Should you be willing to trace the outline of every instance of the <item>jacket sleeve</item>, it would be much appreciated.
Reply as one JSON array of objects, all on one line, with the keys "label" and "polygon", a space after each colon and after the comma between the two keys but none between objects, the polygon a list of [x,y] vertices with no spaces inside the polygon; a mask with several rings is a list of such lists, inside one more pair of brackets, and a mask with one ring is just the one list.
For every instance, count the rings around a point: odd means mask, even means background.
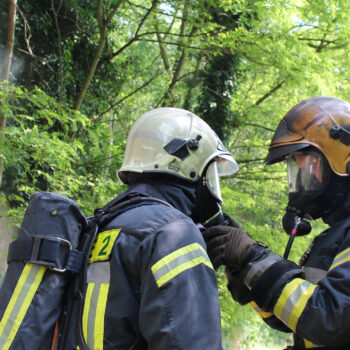
[{"label": "jacket sleeve", "polygon": [[199,231],[190,220],[181,219],[166,225],[155,237],[150,260],[144,253],[144,271],[141,281],[141,289],[139,322],[141,334],[146,340],[149,348],[153,350],[174,349],[189,349],[193,350],[212,349],[221,349],[221,321],[216,276],[206,252],[204,241]]},{"label": "jacket sleeve", "polygon": [[251,301],[250,304],[251,306],[260,318],[270,327],[281,332],[290,333],[292,332],[286,325],[277,318],[274,314],[270,312],[266,312],[261,308],[253,301]]},{"label": "jacket sleeve", "polygon": [[[257,260],[249,263],[245,271],[246,276],[250,273],[250,285],[253,298],[264,311],[271,312],[291,330],[316,346],[326,346],[339,347],[350,342],[349,326],[350,322],[350,243],[345,241],[339,253],[335,258],[325,277],[315,284],[305,280],[300,268],[292,262],[279,257],[274,259],[270,258],[275,254],[268,253],[264,254]],[[254,282],[253,274],[258,275]]]}]

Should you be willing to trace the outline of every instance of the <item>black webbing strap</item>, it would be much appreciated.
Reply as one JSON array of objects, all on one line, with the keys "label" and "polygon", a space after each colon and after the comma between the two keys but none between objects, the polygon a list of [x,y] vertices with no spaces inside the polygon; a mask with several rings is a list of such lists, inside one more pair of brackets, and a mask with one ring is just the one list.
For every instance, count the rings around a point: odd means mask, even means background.
[{"label": "black webbing strap", "polygon": [[21,239],[12,242],[9,247],[7,262],[9,263],[13,261],[23,261],[29,263],[46,266],[57,272],[62,272],[69,271],[79,273],[82,271],[84,256],[83,252],[77,250],[73,250],[70,242],[64,239],[57,237],[52,237],[37,235],[33,235],[29,238]]},{"label": "black webbing strap", "polygon": [[169,203],[157,198],[138,195],[128,197],[130,198],[128,199],[116,204],[113,204],[113,201],[105,206],[104,208],[99,208],[95,209],[94,215],[98,223],[99,227],[102,227],[124,211],[131,209],[135,206],[139,206],[141,204],[148,204],[157,203],[162,204],[169,207],[173,207]]}]

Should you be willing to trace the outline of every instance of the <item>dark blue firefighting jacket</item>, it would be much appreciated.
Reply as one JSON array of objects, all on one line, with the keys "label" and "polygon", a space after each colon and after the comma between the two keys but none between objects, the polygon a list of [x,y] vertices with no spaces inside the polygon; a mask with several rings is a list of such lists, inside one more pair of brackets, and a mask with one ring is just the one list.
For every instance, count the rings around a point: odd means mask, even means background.
[{"label": "dark blue firefighting jacket", "polygon": [[84,337],[90,349],[118,350],[137,349],[167,350],[176,349],[200,350],[205,349],[222,349],[219,302],[215,272],[207,255],[203,238],[199,230],[189,217],[173,207],[151,201],[127,208],[106,224],[98,235],[90,256],[87,278],[87,286],[82,320]]},{"label": "dark blue firefighting jacket", "polygon": [[271,326],[279,330],[294,332],[294,349],[307,349],[311,348],[330,349],[350,349],[350,216],[332,223],[332,226],[316,237],[308,250],[304,255],[301,262],[302,269],[292,262],[282,258],[267,268],[254,284],[252,289],[253,305],[263,319]]}]

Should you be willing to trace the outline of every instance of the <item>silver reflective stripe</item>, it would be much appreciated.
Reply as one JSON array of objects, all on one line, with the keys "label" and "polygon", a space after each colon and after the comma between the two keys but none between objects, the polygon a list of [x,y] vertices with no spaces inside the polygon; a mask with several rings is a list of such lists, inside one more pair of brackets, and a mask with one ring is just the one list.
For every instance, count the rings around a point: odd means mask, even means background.
[{"label": "silver reflective stripe", "polygon": [[154,264],[151,268],[153,274],[158,287],[160,287],[183,272],[194,267],[198,265],[203,264],[212,269],[213,269],[212,265],[208,256],[204,248],[198,243],[194,243],[178,249],[172,252],[161,259]]},{"label": "silver reflective stripe", "polygon": [[329,270],[331,270],[336,267],[346,262],[349,262],[350,260],[350,248],[348,248],[337,255],[334,260]]},{"label": "silver reflective stripe", "polygon": [[95,323],[97,307],[98,298],[101,285],[100,284],[96,284],[93,289],[90,304],[90,306],[88,318],[88,337],[87,342],[88,346],[92,349],[94,349],[94,337]]},{"label": "silver reflective stripe", "polygon": [[271,253],[267,255],[266,255],[260,260],[249,263],[246,269],[243,274],[244,274],[244,280],[248,287],[251,288],[252,284],[262,275],[262,273],[272,265],[278,261],[282,260],[282,257],[276,254],[272,253]]},{"label": "silver reflective stripe", "polygon": [[305,279],[310,282],[314,284],[316,284],[323,278],[327,275],[327,271],[317,268],[310,267],[306,267],[303,269],[305,273]]},{"label": "silver reflective stripe", "polygon": [[90,264],[89,264],[87,272],[87,283],[110,283],[110,262],[108,261],[106,262],[97,262]]},{"label": "silver reflective stripe", "polygon": [[295,306],[299,300],[302,294],[307,290],[310,285],[311,284],[307,281],[302,281],[297,287],[291,294],[287,300],[284,305],[283,311],[280,318],[284,323],[288,325],[289,323],[290,316]]},{"label": "silver reflective stripe", "polygon": [[47,267],[30,264],[26,264],[17,283],[10,300],[2,317],[0,324],[0,349],[5,350],[9,349],[17,333],[37,291],[39,287]]}]

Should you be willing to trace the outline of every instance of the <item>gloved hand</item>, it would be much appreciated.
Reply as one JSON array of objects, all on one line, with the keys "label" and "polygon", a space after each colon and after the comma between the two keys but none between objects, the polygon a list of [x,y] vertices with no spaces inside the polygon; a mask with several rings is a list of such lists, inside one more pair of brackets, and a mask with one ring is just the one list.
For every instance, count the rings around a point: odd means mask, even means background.
[{"label": "gloved hand", "polygon": [[242,229],[230,226],[213,226],[202,232],[207,245],[207,251],[215,269],[216,269],[223,264],[232,269],[240,269],[241,264],[247,255],[248,251],[256,244]]},{"label": "gloved hand", "polygon": [[237,270],[229,270],[227,267],[225,272],[228,282],[228,283],[227,287],[235,301],[242,305],[249,303],[252,299],[250,292],[244,281],[241,271]]}]

